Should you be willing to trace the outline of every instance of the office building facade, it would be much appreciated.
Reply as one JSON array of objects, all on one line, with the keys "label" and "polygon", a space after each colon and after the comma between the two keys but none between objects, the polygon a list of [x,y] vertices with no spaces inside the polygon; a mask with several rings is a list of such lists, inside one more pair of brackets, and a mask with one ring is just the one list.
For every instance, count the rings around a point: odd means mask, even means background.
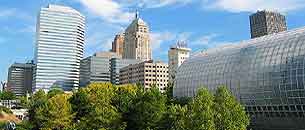
[{"label": "office building facade", "polygon": [[150,87],[156,85],[154,86],[158,87],[161,92],[163,92],[165,91],[168,84],[168,65],[165,63],[159,62],[155,62],[151,60],[149,61],[145,61],[140,63],[129,65],[120,69],[120,74],[119,78],[120,84],[139,84],[145,87],[145,89],[149,89]]},{"label": "office building facade", "polygon": [[178,41],[176,44],[176,45],[171,46],[168,52],[168,64],[169,76],[169,80],[172,84],[173,83],[175,76],[176,72],[178,68],[185,60],[189,58],[191,49],[187,47],[187,45],[186,43],[182,41]]},{"label": "office building facade", "polygon": [[120,69],[127,66],[132,64],[136,64],[142,62],[141,60],[133,59],[128,59],[116,58],[112,58],[110,61],[110,74],[111,72],[110,79],[112,84],[114,84],[119,85],[120,83],[119,79]]},{"label": "office building facade", "polygon": [[115,37],[113,42],[112,43],[112,47],[111,51],[117,53],[117,55],[122,56],[123,54],[124,40],[124,35],[123,33],[121,34],[117,34]]},{"label": "office building facade", "polygon": [[112,52],[98,52],[100,53],[96,53],[92,56],[90,56],[82,60],[81,59],[80,76],[80,86],[83,87],[93,82],[111,82],[110,77],[111,76],[110,73],[110,59],[115,58],[120,58],[116,53]]},{"label": "office building facade", "polygon": [[173,93],[175,97],[191,97],[195,95],[199,87],[206,86],[210,91],[215,91],[218,86],[224,85],[228,87],[239,101],[244,105],[251,118],[251,126],[255,130],[294,130],[305,129],[305,99],[305,28],[302,28],[294,30],[288,31],[253,39],[236,44],[210,49],[205,52],[198,53],[188,59],[185,63],[180,66],[176,75],[175,85]]},{"label": "office building facade", "polygon": [[259,11],[255,13],[250,16],[250,22],[251,38],[254,38],[263,36],[271,34],[280,32],[288,30],[287,29],[286,20],[285,16],[277,12],[275,12],[263,10],[264,11]]},{"label": "office building facade", "polygon": [[137,13],[135,18],[125,31],[124,47],[123,52],[123,58],[126,59],[131,59],[146,60],[150,60],[152,56],[151,52],[150,37],[149,32],[149,28],[146,22],[144,22],[140,17],[139,19],[138,13]]},{"label": "office building facade", "polygon": [[28,93],[32,93],[32,88],[33,70],[34,64],[32,63],[14,63],[9,67],[8,74],[7,84],[5,89],[8,91],[10,91],[16,95],[17,96],[24,96]]},{"label": "office building facade", "polygon": [[37,25],[37,35],[35,55],[35,64],[33,88],[35,92],[40,89],[47,91],[53,86],[61,87],[64,91],[69,91],[75,88],[79,87],[79,77],[80,61],[83,57],[85,29],[85,17],[80,13],[74,9],[69,7],[56,5],[50,5],[45,8],[41,8],[38,18]]}]

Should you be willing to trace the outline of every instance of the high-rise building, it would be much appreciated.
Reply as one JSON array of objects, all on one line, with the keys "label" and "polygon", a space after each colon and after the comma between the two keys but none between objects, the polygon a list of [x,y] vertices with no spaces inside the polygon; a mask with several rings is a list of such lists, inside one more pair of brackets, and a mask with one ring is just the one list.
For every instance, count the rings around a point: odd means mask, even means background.
[{"label": "high-rise building", "polygon": [[17,96],[24,96],[28,93],[31,93],[32,91],[32,80],[34,63],[14,63],[9,67],[8,74],[7,85],[6,90],[10,91],[16,95]]},{"label": "high-rise building", "polygon": [[156,85],[154,86],[158,87],[161,92],[163,92],[165,91],[168,84],[168,65],[165,63],[159,62],[155,62],[151,60],[149,61],[145,61],[140,63],[129,65],[120,69],[120,74],[119,78],[120,84],[139,84],[144,86],[146,88],[144,89],[149,89],[150,87]]},{"label": "high-rise building", "polygon": [[93,82],[110,82],[110,66],[111,64],[110,59],[115,58],[120,58],[116,53],[112,52],[98,52],[100,53],[96,53],[92,56],[90,56],[82,60],[81,59],[80,78],[80,86],[82,87],[87,85]]},{"label": "high-rise building", "polygon": [[300,122],[305,122],[305,43],[305,27],[294,30],[288,31],[253,39],[230,45],[209,49],[207,51],[194,54],[179,67],[176,74],[173,94],[176,97],[190,97],[195,96],[199,87],[205,87],[214,92],[220,86],[226,86],[244,106],[251,119],[251,123],[250,128],[254,130],[301,130],[305,129],[305,124]]},{"label": "high-rise building", "polygon": [[152,56],[151,52],[150,37],[149,32],[149,28],[147,24],[140,18],[139,17],[138,13],[136,13],[136,17],[135,18],[125,31],[124,47],[123,52],[123,58],[126,59],[133,59],[146,60],[150,60]]},{"label": "high-rise building", "polygon": [[110,61],[110,70],[111,76],[110,74],[111,83],[114,84],[118,85],[120,83],[119,78],[120,69],[127,66],[131,64],[134,64],[142,62],[141,60],[133,59],[126,59],[116,58],[112,58]]},{"label": "high-rise building", "polygon": [[263,10],[264,11],[259,11],[255,13],[250,16],[250,22],[251,38],[254,38],[262,36],[280,32],[288,30],[287,29],[285,16],[277,12],[275,12]]},{"label": "high-rise building", "polygon": [[189,58],[190,53],[191,49],[187,47],[187,45],[186,43],[182,41],[178,41],[176,44],[176,45],[171,46],[168,52],[168,63],[169,69],[168,67],[169,73],[169,81],[172,83],[175,77],[176,72],[179,66],[188,58]]},{"label": "high-rise building", "polygon": [[117,34],[115,37],[113,42],[112,43],[112,47],[111,51],[116,53],[120,56],[124,55],[123,54],[124,40],[124,35],[123,33],[121,34]]},{"label": "high-rise building", "polygon": [[53,86],[60,87],[65,91],[69,91],[75,88],[79,87],[80,60],[82,59],[83,55],[85,37],[85,17],[81,13],[74,9],[69,7],[57,5],[50,5],[46,8],[41,8],[38,18],[37,25],[37,34],[35,56],[35,62],[36,66],[34,72],[33,83],[34,91],[41,89],[47,91]]}]

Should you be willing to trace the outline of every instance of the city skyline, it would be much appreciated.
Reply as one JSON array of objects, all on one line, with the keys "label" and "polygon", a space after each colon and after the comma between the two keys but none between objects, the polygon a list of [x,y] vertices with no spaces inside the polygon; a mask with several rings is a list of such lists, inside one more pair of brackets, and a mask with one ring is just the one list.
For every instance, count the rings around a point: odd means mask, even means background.
[{"label": "city skyline", "polygon": [[[258,9],[271,9],[282,8],[281,12],[287,16],[288,30],[298,27],[303,27],[305,23],[302,19],[305,15],[300,12],[304,12],[304,5],[299,0],[293,0],[290,2],[285,1],[272,4],[268,3],[253,5],[246,2],[243,7],[237,8],[233,5],[242,1],[234,0],[230,1],[238,1],[232,4],[227,4],[228,0],[218,0],[214,2],[207,3],[206,7],[199,6],[194,2],[190,0],[185,1],[177,0],[174,2],[163,3],[153,2],[149,3],[141,2],[140,16],[148,23],[151,29],[152,41],[151,40],[153,59],[160,59],[165,62],[167,61],[167,52],[170,45],[175,44],[177,40],[187,40],[190,47],[195,52],[199,50],[233,42],[250,39],[249,22],[248,16],[253,13]],[[7,70],[10,65],[15,62],[25,62],[33,59],[34,52],[36,23],[37,15],[41,7],[45,7],[49,4],[57,4],[69,6],[76,9],[88,17],[87,23],[87,31],[85,47],[85,57],[99,51],[108,51],[111,47],[111,43],[116,33],[122,32],[130,22],[130,18],[132,18],[138,3],[133,3],[129,4],[122,2],[107,0],[72,0],[68,2],[61,0],[53,0],[31,1],[20,5],[17,0],[10,1],[2,1],[0,8],[0,21],[3,26],[1,29],[0,43],[3,47],[0,49],[2,61],[0,67],[1,72],[0,76],[0,80],[7,80]],[[107,4],[110,8],[106,8],[99,6],[93,6]],[[171,15],[178,10],[177,15]],[[220,9],[213,8],[213,5]],[[290,8],[283,8],[287,5]],[[105,10],[103,14],[100,10]]]}]

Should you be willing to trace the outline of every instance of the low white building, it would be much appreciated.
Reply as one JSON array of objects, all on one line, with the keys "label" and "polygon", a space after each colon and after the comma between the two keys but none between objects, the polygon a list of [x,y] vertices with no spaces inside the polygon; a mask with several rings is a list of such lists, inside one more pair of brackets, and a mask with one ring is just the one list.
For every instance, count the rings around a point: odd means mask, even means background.
[{"label": "low white building", "polygon": [[13,112],[13,116],[14,115],[21,120],[26,120],[28,116],[27,117],[28,113],[28,109],[12,109],[11,111]]}]

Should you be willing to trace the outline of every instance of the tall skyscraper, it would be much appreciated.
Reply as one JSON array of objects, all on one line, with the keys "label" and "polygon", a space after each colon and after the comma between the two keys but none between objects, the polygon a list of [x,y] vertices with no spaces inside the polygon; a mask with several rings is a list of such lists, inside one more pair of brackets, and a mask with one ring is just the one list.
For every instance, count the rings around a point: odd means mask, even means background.
[{"label": "tall skyscraper", "polygon": [[15,63],[11,65],[8,71],[8,81],[7,85],[6,90],[10,91],[16,95],[17,96],[25,96],[27,92],[28,93],[31,93],[32,91],[32,85],[33,67],[33,63]]},{"label": "tall skyscraper", "polygon": [[123,33],[121,34],[117,34],[115,37],[113,42],[112,43],[112,47],[111,51],[116,53],[120,56],[124,55],[123,54],[124,40],[124,35]]},{"label": "tall skyscraper", "polygon": [[82,60],[81,60],[80,79],[80,86],[82,87],[87,85],[93,82],[109,82],[111,81],[110,76],[110,68],[111,62],[109,61],[113,58],[120,58],[116,53],[112,52],[99,52],[97,53],[96,53],[92,56],[90,56]]},{"label": "tall skyscraper", "polygon": [[189,58],[191,49],[187,47],[187,44],[185,42],[179,41],[173,46],[171,46],[168,52],[168,58],[169,74],[169,81],[172,82],[173,82],[176,73],[179,66],[188,58]]},{"label": "tall skyscraper", "polygon": [[286,20],[285,16],[277,12],[275,12],[263,10],[264,11],[259,11],[251,15],[250,18],[251,37],[252,38],[260,37],[262,36],[280,32],[285,31],[287,30],[286,21]]},{"label": "tall skyscraper", "polygon": [[63,90],[68,91],[72,90],[75,87],[79,86],[80,61],[83,56],[85,28],[85,17],[81,13],[74,9],[69,7],[56,5],[50,5],[46,8],[41,8],[38,18],[37,25],[37,34],[35,56],[35,62],[36,66],[34,71],[34,80],[33,84],[34,88],[34,92],[40,89],[47,91],[53,86],[61,87]]},{"label": "tall skyscraper", "polygon": [[150,60],[151,58],[151,48],[150,41],[149,28],[147,24],[140,18],[139,17],[138,13],[136,13],[136,17],[135,18],[125,31],[124,47],[123,54],[123,58],[126,59],[133,59],[146,60]]}]

